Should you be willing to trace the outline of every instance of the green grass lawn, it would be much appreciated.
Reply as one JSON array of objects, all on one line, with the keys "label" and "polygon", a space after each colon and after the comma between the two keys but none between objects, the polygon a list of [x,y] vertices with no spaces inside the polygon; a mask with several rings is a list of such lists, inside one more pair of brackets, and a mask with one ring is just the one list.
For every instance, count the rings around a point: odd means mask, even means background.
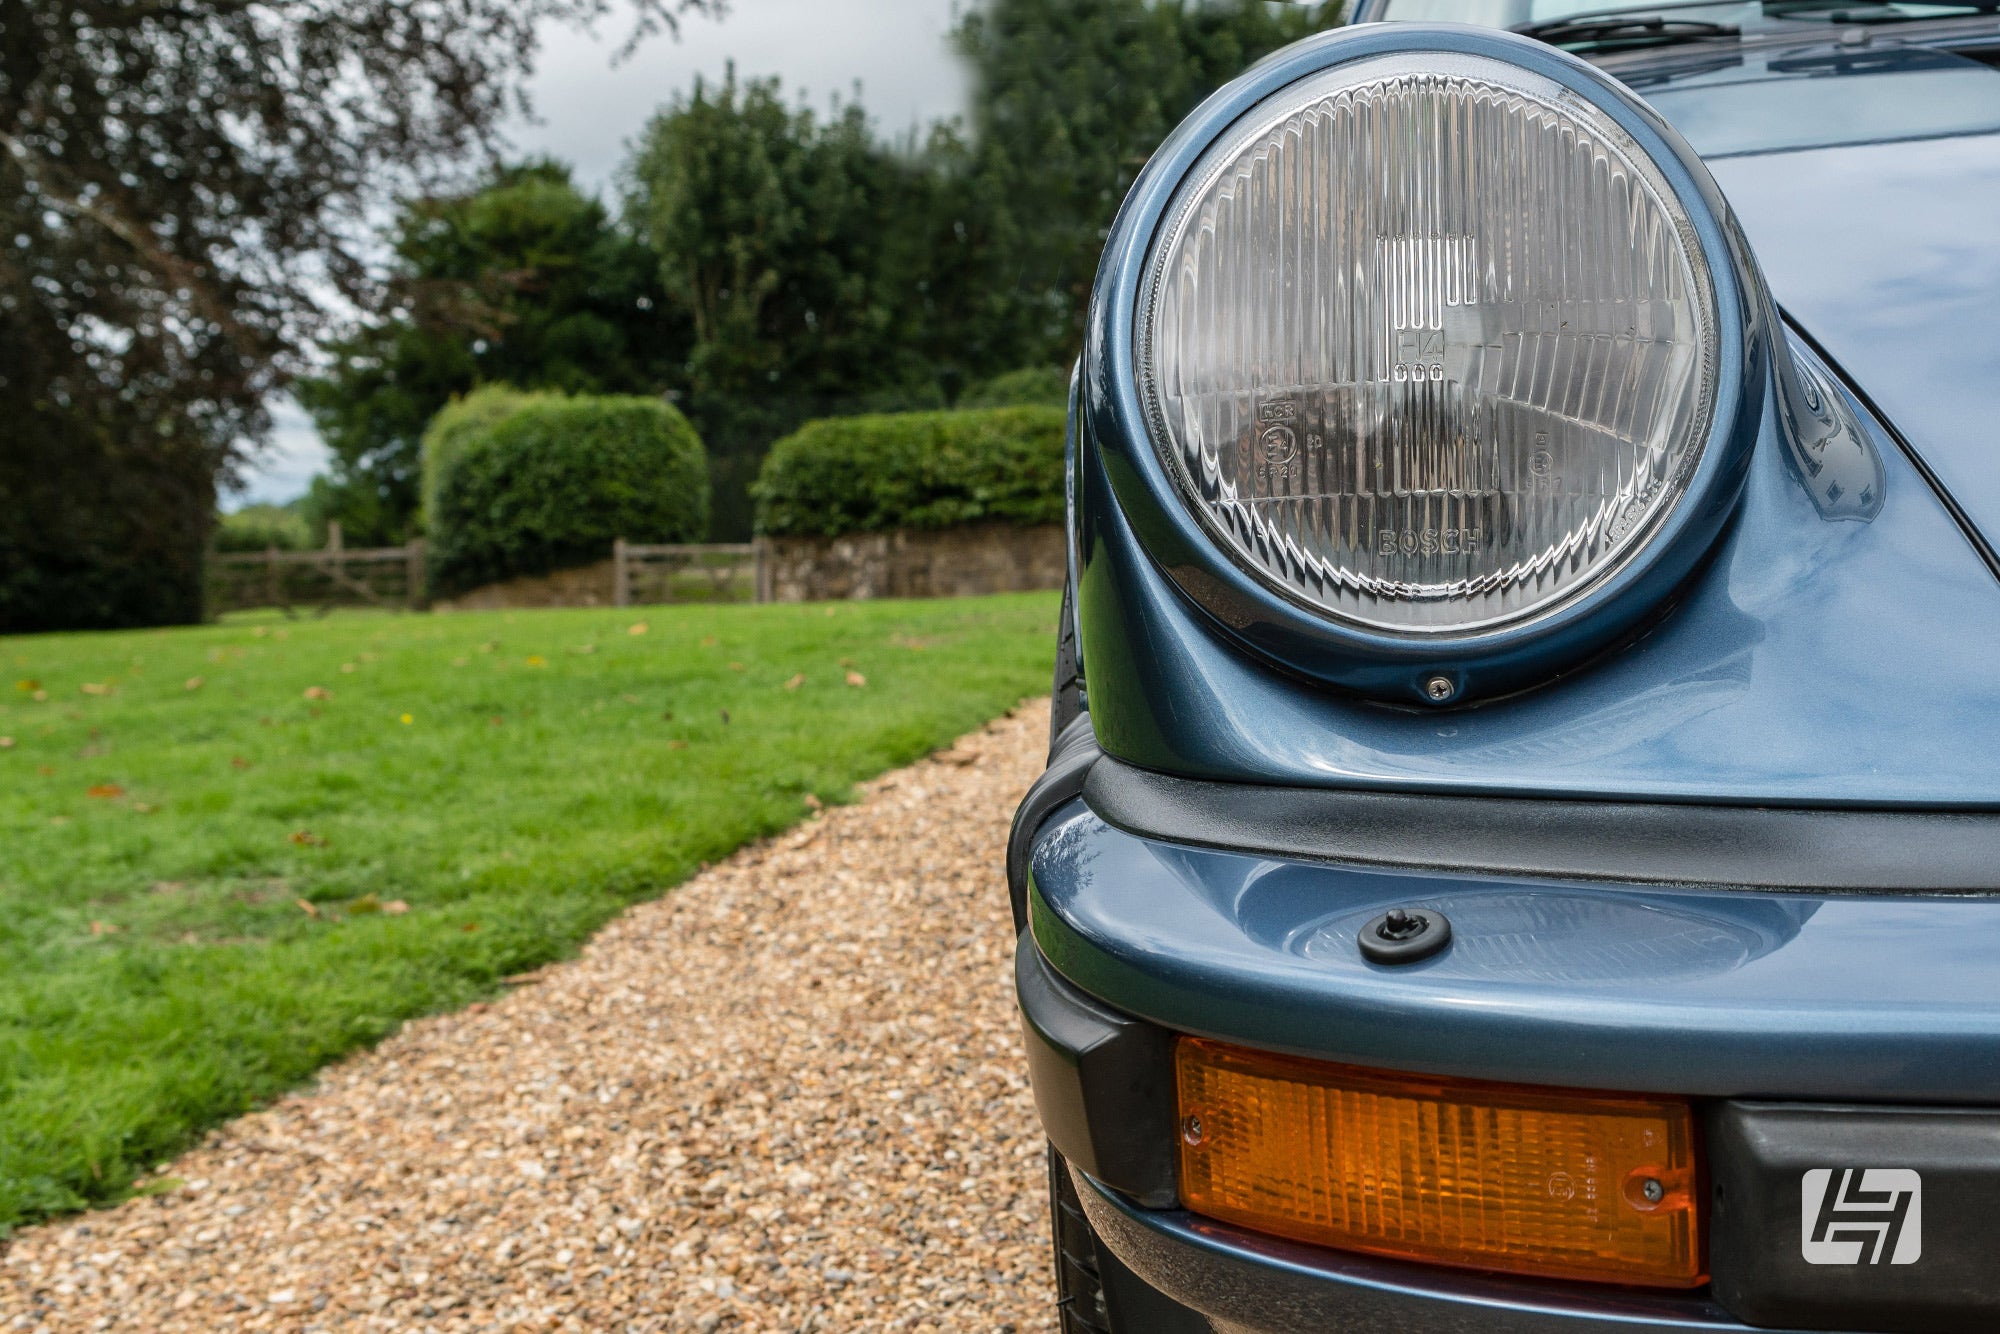
[{"label": "green grass lawn", "polygon": [[1048,686],[1057,601],[1051,594],[939,602],[693,607],[407,616],[353,613],[318,621],[249,620],[196,629],[0,639],[0,1124],[0,1233],[25,1220],[113,1198],[205,1127],[248,1108],[412,1016],[460,1005],[494,989],[505,977],[567,953],[626,903],[657,894],[743,843],[799,820],[810,796],[838,802],[856,781],[917,757]]}]

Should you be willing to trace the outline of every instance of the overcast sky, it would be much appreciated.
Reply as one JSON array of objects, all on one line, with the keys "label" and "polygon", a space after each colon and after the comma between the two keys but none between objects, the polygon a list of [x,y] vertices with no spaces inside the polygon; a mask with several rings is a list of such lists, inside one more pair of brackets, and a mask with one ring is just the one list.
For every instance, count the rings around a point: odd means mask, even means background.
[{"label": "overcast sky", "polygon": [[[510,136],[519,154],[549,154],[575,165],[579,183],[608,197],[629,143],[655,109],[692,86],[696,78],[719,79],[732,58],[741,77],[778,75],[791,95],[806,93],[815,107],[824,107],[832,96],[860,97],[884,137],[897,138],[910,128],[963,112],[966,93],[963,71],[947,50],[946,39],[960,0],[730,0],[731,12],[721,20],[685,20],[679,39],[656,38],[620,64],[613,61],[629,28],[615,15],[594,36],[553,25],[546,33],[537,73],[530,86],[539,123],[514,125]],[[288,401],[275,405],[278,431],[247,477],[247,489],[230,504],[292,500],[325,465],[325,452],[305,415]]]}]

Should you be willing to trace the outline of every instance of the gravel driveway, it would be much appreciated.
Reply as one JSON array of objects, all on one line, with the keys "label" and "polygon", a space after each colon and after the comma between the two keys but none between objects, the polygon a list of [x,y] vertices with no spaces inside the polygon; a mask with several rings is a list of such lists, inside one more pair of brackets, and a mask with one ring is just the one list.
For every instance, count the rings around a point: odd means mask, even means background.
[{"label": "gravel driveway", "polygon": [[1001,865],[1007,823],[1045,748],[1047,707],[1029,706],[931,759],[869,784],[866,799],[740,854],[607,927],[576,961],[551,967],[496,1002],[414,1024],[376,1049],[327,1071],[317,1086],[230,1125],[164,1173],[188,1183],[159,1196],[18,1235],[0,1254],[0,1329],[273,1330],[1040,1330],[1052,1328],[1041,1141],[1023,1076],[1011,991],[1012,942]]}]

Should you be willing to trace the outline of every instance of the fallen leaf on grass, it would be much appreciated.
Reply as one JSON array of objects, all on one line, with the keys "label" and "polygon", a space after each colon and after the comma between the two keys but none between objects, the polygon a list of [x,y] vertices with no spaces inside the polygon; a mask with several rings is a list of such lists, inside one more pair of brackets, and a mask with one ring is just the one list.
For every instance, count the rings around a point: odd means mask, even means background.
[{"label": "fallen leaf on grass", "polygon": [[676,739],[668,741],[668,748],[671,750],[686,750],[689,744],[686,740]]},{"label": "fallen leaf on grass", "polygon": [[784,683],[784,688],[789,691],[795,691],[804,684],[806,678],[803,673],[795,675]]},{"label": "fallen leaf on grass", "polygon": [[867,678],[858,671],[850,670],[845,675],[846,685],[857,688],[864,688],[867,684]]},{"label": "fallen leaf on grass", "polygon": [[36,689],[31,693],[31,698],[38,702],[44,702],[48,700],[49,696],[48,691],[44,689]]},{"label": "fallen leaf on grass", "polygon": [[410,910],[407,902],[399,899],[394,899],[381,902],[380,908],[383,914],[392,916],[407,914]]},{"label": "fallen leaf on grass", "polygon": [[184,690],[191,692],[200,690],[205,683],[205,679],[200,676],[195,676],[187,679],[184,685]]},{"label": "fallen leaf on grass", "polygon": [[16,689],[23,693],[31,693],[41,688],[40,682],[32,679],[23,679],[16,682]]},{"label": "fallen leaf on grass", "polygon": [[0,750],[11,749],[16,745],[15,737],[7,736],[0,736]]},{"label": "fallen leaf on grass", "polygon": [[311,918],[318,919],[321,915],[319,908],[309,901],[299,898],[294,900],[297,907]]},{"label": "fallen leaf on grass", "polygon": [[341,664],[339,670],[344,674],[352,674],[358,671],[358,664],[350,662]]},{"label": "fallen leaf on grass", "polygon": [[331,692],[323,687],[315,685],[307,688],[304,692],[304,698],[308,700],[331,700],[333,697]]},{"label": "fallen leaf on grass", "polygon": [[715,647],[719,643],[717,636],[706,636],[700,642],[701,647],[708,648]]},{"label": "fallen leaf on grass", "polygon": [[745,666],[742,662],[732,661],[728,665],[732,671],[741,672],[745,670]]},{"label": "fallen leaf on grass", "polygon": [[241,756],[233,756],[230,762],[233,768],[240,770],[246,770],[252,766],[253,762]]},{"label": "fallen leaf on grass", "polygon": [[381,913],[383,909],[380,901],[376,895],[369,893],[348,903],[347,910],[350,915],[377,914]]},{"label": "fallen leaf on grass", "polygon": [[82,693],[96,697],[110,696],[116,693],[116,687],[112,685],[103,683],[84,683],[81,687]]},{"label": "fallen leaf on grass", "polygon": [[112,799],[124,795],[125,790],[120,785],[108,783],[94,785],[87,789],[87,796],[99,799]]},{"label": "fallen leaf on grass", "polygon": [[628,627],[628,635],[636,637],[644,635],[648,633],[649,627],[646,622],[639,622]]},{"label": "fallen leaf on grass", "polygon": [[295,845],[304,846],[324,846],[326,841],[323,837],[306,830],[297,830],[288,835],[289,841]]},{"label": "fallen leaf on grass", "polygon": [[155,812],[157,808],[149,803],[141,802],[134,802],[131,809],[140,814],[150,814]]},{"label": "fallen leaf on grass", "polygon": [[804,804],[810,809],[816,811],[823,809],[823,802],[814,793],[805,793],[803,799]]},{"label": "fallen leaf on grass", "polygon": [[93,919],[89,925],[90,934],[94,937],[99,937],[120,932],[123,928],[115,924]]},{"label": "fallen leaf on grass", "polygon": [[479,927],[477,923],[465,923],[460,930],[465,933],[472,933],[478,931]]}]

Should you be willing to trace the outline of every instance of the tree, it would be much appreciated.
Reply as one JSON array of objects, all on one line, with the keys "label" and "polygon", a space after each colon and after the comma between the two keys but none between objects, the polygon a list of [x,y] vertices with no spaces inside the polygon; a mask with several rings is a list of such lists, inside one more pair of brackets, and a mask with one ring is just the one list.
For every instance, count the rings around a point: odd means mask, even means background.
[{"label": "tree", "polygon": [[747,487],[769,442],[810,417],[859,407],[939,406],[936,358],[910,317],[922,291],[927,247],[920,237],[932,169],[921,153],[894,151],[875,140],[859,105],[838,105],[823,119],[806,107],[786,104],[776,79],[738,82],[732,68],[719,86],[702,82],[660,112],[644,130],[628,172],[628,215],[654,251],[670,303],[691,321],[695,343],[687,365],[687,407],[712,452],[717,535],[748,536],[751,518]]},{"label": "tree", "polygon": [[[0,11],[0,431],[0,631],[189,619],[200,611],[200,558],[212,521],[216,485],[267,426],[262,405],[327,318],[326,291],[366,296],[361,217],[385,185],[427,176],[481,146],[517,96],[542,21],[597,19],[611,0],[127,0],[4,0]],[[716,8],[716,0],[638,0],[641,30],[671,25],[680,12]]]},{"label": "tree", "polygon": [[989,297],[990,338],[1013,352],[1012,365],[1068,364],[1076,355],[1096,264],[1117,209],[1153,150],[1204,97],[1266,53],[1337,21],[1339,4],[1267,4],[1254,0],[989,0],[964,14],[954,38],[975,79],[971,123],[978,194],[987,203],[984,289]]},{"label": "tree", "polygon": [[298,392],[334,456],[334,469],[309,500],[317,522],[336,517],[355,542],[400,542],[418,515],[422,436],[433,415],[455,396],[492,382],[572,393],[656,392],[679,377],[690,348],[687,322],[667,309],[655,259],[641,243],[615,226],[603,205],[576,189],[565,166],[539,161],[495,169],[471,191],[405,201],[391,232],[393,261],[374,316],[331,345],[331,369],[299,385]]}]

